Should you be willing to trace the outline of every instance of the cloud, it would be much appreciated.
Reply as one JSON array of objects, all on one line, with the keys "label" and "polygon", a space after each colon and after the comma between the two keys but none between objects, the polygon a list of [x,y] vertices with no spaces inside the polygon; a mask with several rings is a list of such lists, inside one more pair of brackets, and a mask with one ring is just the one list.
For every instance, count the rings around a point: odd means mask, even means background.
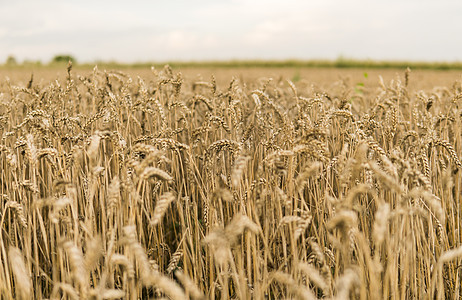
[{"label": "cloud", "polygon": [[213,52],[219,50],[220,46],[219,39],[212,34],[202,34],[194,31],[182,30],[174,30],[168,32],[150,35],[149,42],[146,44],[147,48],[140,52],[140,56],[158,60],[181,59],[179,60],[205,59]]}]

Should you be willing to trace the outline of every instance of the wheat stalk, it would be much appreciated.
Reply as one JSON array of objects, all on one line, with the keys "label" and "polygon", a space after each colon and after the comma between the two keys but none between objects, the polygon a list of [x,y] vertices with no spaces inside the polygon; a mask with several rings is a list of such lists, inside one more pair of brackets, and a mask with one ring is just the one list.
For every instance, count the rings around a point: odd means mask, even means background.
[{"label": "wheat stalk", "polygon": [[11,246],[8,250],[8,255],[9,261],[14,275],[17,297],[23,299],[30,299],[32,295],[32,283],[31,278],[20,249]]},{"label": "wheat stalk", "polygon": [[171,202],[173,202],[176,198],[174,194],[170,192],[169,192],[162,194],[158,200],[155,207],[153,217],[151,220],[150,224],[154,226],[160,223]]}]

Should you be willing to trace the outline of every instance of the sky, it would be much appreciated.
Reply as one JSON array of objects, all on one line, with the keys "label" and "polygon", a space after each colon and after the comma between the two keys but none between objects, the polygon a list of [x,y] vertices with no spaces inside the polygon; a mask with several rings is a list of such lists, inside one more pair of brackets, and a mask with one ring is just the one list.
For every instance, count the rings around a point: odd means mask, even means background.
[{"label": "sky", "polygon": [[336,59],[340,57],[358,59],[423,61],[462,61],[462,21],[462,1],[456,0],[291,0],[167,0],[161,1],[149,0],[81,0],[77,1],[63,0],[0,0],[0,64],[11,54],[19,61],[30,60],[50,61],[53,56],[59,54],[72,54],[79,62],[114,61],[130,63],[137,62],[194,61],[245,59],[277,60],[292,59]]}]

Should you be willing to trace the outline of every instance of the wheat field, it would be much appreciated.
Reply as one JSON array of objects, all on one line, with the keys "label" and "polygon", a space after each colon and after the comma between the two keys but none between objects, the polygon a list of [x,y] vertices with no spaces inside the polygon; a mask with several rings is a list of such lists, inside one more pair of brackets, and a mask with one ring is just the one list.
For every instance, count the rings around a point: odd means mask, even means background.
[{"label": "wheat field", "polygon": [[188,80],[168,66],[152,70],[149,76],[133,76],[121,71],[92,70],[78,76],[69,64],[66,74],[54,81],[32,77],[24,82],[2,78],[0,86],[0,294],[2,299],[408,299],[457,299],[461,297],[462,264],[461,217],[462,83],[455,77],[452,84],[442,87],[428,85],[420,89],[410,88],[414,73],[404,69],[392,79],[375,78],[375,86],[371,87],[334,79],[326,89],[306,81],[263,77],[248,81],[236,77],[218,85],[214,76]]}]

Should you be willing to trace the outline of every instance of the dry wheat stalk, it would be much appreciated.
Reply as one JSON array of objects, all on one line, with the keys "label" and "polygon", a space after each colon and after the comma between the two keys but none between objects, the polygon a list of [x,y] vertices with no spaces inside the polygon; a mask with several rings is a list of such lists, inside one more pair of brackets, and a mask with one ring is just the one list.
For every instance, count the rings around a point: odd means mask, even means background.
[{"label": "dry wheat stalk", "polygon": [[378,248],[383,243],[386,237],[387,230],[390,211],[390,205],[387,203],[381,203],[378,207],[375,215],[373,229],[373,238]]},{"label": "dry wheat stalk", "polygon": [[190,296],[194,299],[206,299],[206,298],[202,292],[191,279],[185,274],[179,271],[175,271],[175,275],[181,283],[185,289],[186,294]]},{"label": "dry wheat stalk", "polygon": [[349,299],[351,290],[353,287],[359,285],[359,277],[356,271],[351,269],[347,269],[342,276],[340,276],[336,282],[337,290],[336,296],[333,298],[338,300],[345,299]]},{"label": "dry wheat stalk", "polygon": [[234,160],[234,165],[231,174],[231,180],[232,186],[236,188],[239,186],[241,178],[247,163],[250,159],[250,157],[241,155]]},{"label": "dry wheat stalk", "polygon": [[290,292],[294,294],[295,295],[297,299],[308,299],[306,300],[312,299],[316,299],[316,297],[312,291],[305,287],[300,285],[288,274],[279,271],[272,274],[272,280],[276,281],[288,286]]},{"label": "dry wheat stalk", "polygon": [[120,254],[113,254],[112,256],[111,254],[110,261],[111,265],[121,265],[125,268],[129,278],[134,278],[135,274],[135,271],[133,265],[129,259],[125,256]]},{"label": "dry wheat stalk", "polygon": [[98,289],[94,289],[90,291],[89,295],[94,298],[107,299],[119,299],[124,298],[126,294],[124,291],[117,289],[104,289],[102,290]]},{"label": "dry wheat stalk", "polygon": [[51,299],[59,299],[63,298],[59,296],[59,290],[62,290],[65,294],[66,296],[70,297],[70,299],[76,300],[80,299],[80,297],[78,293],[71,284],[63,283],[59,282],[54,285],[53,290],[51,294]]},{"label": "dry wheat stalk", "polygon": [[437,139],[436,139],[431,142],[436,146],[440,146],[446,149],[449,153],[454,162],[459,169],[462,169],[462,164],[458,157],[458,156],[452,145],[448,142],[443,140]]},{"label": "dry wheat stalk", "polygon": [[173,177],[166,172],[158,168],[154,167],[146,167],[140,175],[140,177],[142,180],[146,180],[152,178],[159,179],[167,182],[171,182],[173,179]]},{"label": "dry wheat stalk", "polygon": [[21,250],[15,247],[10,247],[8,250],[8,256],[9,260],[14,276],[15,281],[16,293],[19,299],[31,299],[32,293],[32,283],[29,271],[26,266]]},{"label": "dry wheat stalk", "polygon": [[15,201],[7,201],[5,207],[7,208],[11,208],[13,211],[15,216],[18,220],[20,225],[24,228],[28,228],[28,224],[26,216],[24,212],[24,210],[21,204]]},{"label": "dry wheat stalk", "polygon": [[312,283],[318,287],[323,291],[326,296],[327,294],[328,288],[327,284],[325,280],[319,271],[311,264],[309,264],[305,262],[299,262],[297,266],[307,277],[307,278],[311,284]]},{"label": "dry wheat stalk", "polygon": [[150,224],[154,226],[160,223],[171,202],[173,202],[176,198],[174,194],[170,192],[167,192],[160,196],[161,197],[157,200],[152,219],[151,220]]},{"label": "dry wheat stalk", "polygon": [[85,267],[85,262],[83,254],[81,250],[70,241],[67,241],[62,244],[62,246],[68,254],[69,261],[71,268],[74,281],[79,285],[81,293],[87,290],[89,286],[88,274]]}]

